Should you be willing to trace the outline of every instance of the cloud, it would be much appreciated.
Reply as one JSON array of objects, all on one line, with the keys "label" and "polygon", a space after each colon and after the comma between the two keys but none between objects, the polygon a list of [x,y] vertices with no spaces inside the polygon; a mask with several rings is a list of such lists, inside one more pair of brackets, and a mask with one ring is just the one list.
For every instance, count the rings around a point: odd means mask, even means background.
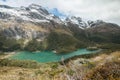
[{"label": "cloud", "polygon": [[95,20],[99,19],[104,20],[110,22],[114,22],[118,24],[120,24],[120,9],[119,4],[120,6],[120,0],[7,0],[7,2],[0,1],[0,3],[9,5],[14,6],[27,6],[31,4],[31,3],[35,3],[51,9],[55,9],[56,8],[61,12],[66,14],[67,15],[72,15],[79,16],[84,19],[91,20]]},{"label": "cloud", "polygon": [[1,1],[6,2],[8,0],[3,0]]}]

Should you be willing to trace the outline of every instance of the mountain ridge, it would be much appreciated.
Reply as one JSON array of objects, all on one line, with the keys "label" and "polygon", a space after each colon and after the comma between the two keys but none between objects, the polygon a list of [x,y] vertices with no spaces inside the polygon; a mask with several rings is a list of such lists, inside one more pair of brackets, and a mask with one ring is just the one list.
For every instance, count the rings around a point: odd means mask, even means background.
[{"label": "mountain ridge", "polygon": [[[6,41],[11,41],[11,39],[15,39],[16,44],[12,47],[16,46],[21,45],[23,49],[27,50],[31,50],[30,46],[32,47],[34,44],[32,51],[37,50],[46,50],[55,50],[59,52],[67,52],[75,50],[79,48],[87,47],[91,45],[93,46],[93,42],[95,44],[106,42],[114,43],[118,43],[119,45],[120,39],[119,40],[120,34],[120,26],[116,24],[110,23],[105,22],[101,20],[91,21],[83,21],[82,18],[73,16],[67,17],[64,21],[62,20],[58,17],[53,14],[49,13],[46,9],[39,5],[35,4],[32,4],[27,7],[12,7],[5,5],[0,5],[0,30],[1,36],[0,38],[4,41],[1,41],[2,48],[10,47],[8,47],[8,43],[5,47],[5,42],[3,39],[4,36]],[[9,43],[10,44],[11,43],[12,46],[12,42]],[[116,38],[118,39],[113,39]],[[23,47],[24,44],[24,49]]]}]

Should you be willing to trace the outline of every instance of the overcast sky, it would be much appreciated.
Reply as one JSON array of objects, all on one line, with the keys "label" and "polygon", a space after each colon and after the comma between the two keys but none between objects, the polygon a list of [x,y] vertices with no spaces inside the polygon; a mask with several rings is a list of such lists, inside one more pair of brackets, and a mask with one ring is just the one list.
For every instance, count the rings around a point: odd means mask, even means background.
[{"label": "overcast sky", "polygon": [[42,6],[47,7],[51,9],[53,8],[57,8],[61,13],[69,15],[73,15],[78,16],[84,19],[89,20],[95,20],[99,19],[110,22],[116,23],[120,25],[120,0],[0,0],[0,4],[6,4],[12,6],[18,7],[19,6],[27,6],[33,3],[38,4]]}]

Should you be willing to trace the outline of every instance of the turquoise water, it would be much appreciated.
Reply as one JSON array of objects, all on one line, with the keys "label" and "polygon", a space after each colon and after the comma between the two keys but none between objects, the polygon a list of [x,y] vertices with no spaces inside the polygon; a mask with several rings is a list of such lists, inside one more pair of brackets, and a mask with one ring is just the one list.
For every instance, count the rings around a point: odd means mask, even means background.
[{"label": "turquoise water", "polygon": [[36,52],[31,52],[23,51],[25,52],[20,52],[16,54],[9,58],[11,59],[26,60],[34,60],[38,62],[44,62],[42,63],[49,62],[57,62],[62,60],[63,58],[64,60],[75,56],[76,56],[84,54],[92,54],[100,51],[101,50],[90,51],[86,49],[79,49],[79,50],[69,53],[61,54],[57,54],[51,51]]}]

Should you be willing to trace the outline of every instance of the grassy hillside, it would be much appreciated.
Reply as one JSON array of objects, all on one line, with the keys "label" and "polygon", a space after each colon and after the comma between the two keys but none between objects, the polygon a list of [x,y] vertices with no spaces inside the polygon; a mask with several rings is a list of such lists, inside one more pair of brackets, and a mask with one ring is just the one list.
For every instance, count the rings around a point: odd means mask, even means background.
[{"label": "grassy hillside", "polygon": [[[9,38],[2,34],[2,31],[0,34],[0,50],[5,52],[8,51],[24,50],[29,51],[36,51],[49,50],[53,51],[53,50],[57,52],[58,53],[64,53],[71,52],[80,48],[95,47],[97,47],[105,49],[109,49],[116,50],[120,49],[120,27],[117,25],[109,23],[103,23],[99,24],[94,27],[88,28],[84,30],[79,28],[79,27],[73,24],[69,24],[68,26],[62,25],[58,27],[57,26],[53,28],[45,30],[45,29],[38,25],[33,25],[28,23],[26,24],[21,24],[22,27],[21,28],[26,30],[26,31],[30,29],[30,30],[34,29],[35,31],[42,32],[47,32],[44,39],[40,40],[42,39],[33,38],[35,39],[26,39],[22,38],[22,39]],[[5,23],[1,23],[2,26]],[[10,25],[6,25],[4,26],[8,26]],[[31,37],[33,35],[32,33]],[[38,38],[40,36],[39,34]],[[9,33],[9,30],[8,31]]]},{"label": "grassy hillside", "polygon": [[107,54],[100,54],[100,55],[85,59],[86,58],[77,58],[66,63],[63,62],[62,66],[60,63],[39,63],[32,61],[26,61],[12,60],[4,59],[0,60],[0,80],[34,80],[70,80],[68,79],[75,80],[100,80],[98,79],[105,80],[119,80],[120,78],[120,51],[116,51],[118,52],[114,52]]},{"label": "grassy hillside", "polygon": [[79,48],[81,48],[85,47],[85,44],[84,44],[73,36],[70,32],[69,34],[65,32],[52,31],[48,36],[47,39],[48,45],[47,50],[54,50],[58,52],[56,53],[64,53],[73,51]]}]

